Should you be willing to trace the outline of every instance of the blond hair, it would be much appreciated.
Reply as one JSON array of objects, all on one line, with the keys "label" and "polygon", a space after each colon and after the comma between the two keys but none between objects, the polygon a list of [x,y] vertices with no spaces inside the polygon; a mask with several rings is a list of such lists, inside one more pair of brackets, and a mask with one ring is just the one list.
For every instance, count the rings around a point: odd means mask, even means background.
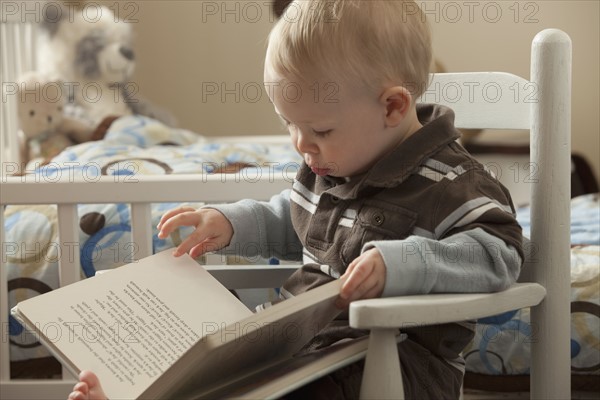
[{"label": "blond hair", "polygon": [[430,31],[424,15],[414,1],[396,0],[295,0],[287,8],[272,30],[269,36],[266,66],[277,73],[307,81],[314,78],[340,80],[347,84],[355,84],[374,91],[379,91],[388,84],[401,85],[409,89],[415,99],[427,89],[432,55]]}]

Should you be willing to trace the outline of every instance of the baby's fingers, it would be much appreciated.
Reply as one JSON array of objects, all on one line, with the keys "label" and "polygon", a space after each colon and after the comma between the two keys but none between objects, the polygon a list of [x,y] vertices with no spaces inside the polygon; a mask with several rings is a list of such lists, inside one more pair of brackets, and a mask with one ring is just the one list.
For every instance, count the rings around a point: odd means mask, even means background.
[{"label": "baby's fingers", "polygon": [[190,251],[189,250],[189,255],[193,258],[195,258],[206,253],[216,251],[226,246],[225,245],[217,242],[217,239],[208,239],[203,242],[192,247]]},{"label": "baby's fingers", "polygon": [[195,211],[195,209],[191,207],[180,207],[168,211],[164,214],[162,216],[156,228],[160,231],[165,222],[174,216],[183,213],[188,212]]},{"label": "baby's fingers", "polygon": [[370,280],[373,269],[372,264],[362,262],[359,258],[352,262],[343,278],[344,282],[340,291],[340,298],[345,301],[349,302],[358,298],[368,290],[371,288],[372,283]]},{"label": "baby's fingers", "polygon": [[219,250],[213,237],[209,237],[206,233],[202,231],[196,230],[189,235],[175,250],[172,254],[177,257],[185,253],[189,253],[191,257],[196,257],[206,252]]},{"label": "baby's fingers", "polygon": [[192,209],[187,211],[183,211],[170,217],[161,225],[159,227],[158,237],[162,239],[166,238],[171,233],[176,229],[182,226],[198,226],[201,221],[201,217],[195,212],[196,211]]},{"label": "baby's fingers", "polygon": [[88,385],[84,382],[78,382],[74,387],[72,392],[68,395],[68,400],[86,400],[88,397],[89,390]]}]

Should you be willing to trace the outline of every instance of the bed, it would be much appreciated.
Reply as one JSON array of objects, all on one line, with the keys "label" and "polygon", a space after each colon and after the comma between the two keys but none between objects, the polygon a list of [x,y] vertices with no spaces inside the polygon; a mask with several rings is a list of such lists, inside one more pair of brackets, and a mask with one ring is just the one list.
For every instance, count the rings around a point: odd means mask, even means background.
[{"label": "bed", "polygon": [[[571,330],[570,328],[572,389],[576,391],[600,392],[600,238],[600,197],[597,192],[573,197],[571,204],[571,249],[570,258],[571,264],[570,283]],[[497,392],[523,392],[529,390],[530,348],[536,328],[531,322],[530,310],[525,308],[478,320],[475,338],[465,350],[464,354],[466,365],[465,387],[473,389]],[[518,208],[518,219],[524,230],[525,234],[529,234],[530,222],[529,206]]]},{"label": "bed", "polygon": [[[5,255],[2,261],[3,297],[1,302],[6,310],[17,302],[77,280],[92,276],[98,271],[114,268],[176,245],[190,231],[183,229],[165,240],[158,239],[156,228],[159,218],[166,210],[182,205],[197,207],[210,202],[230,202],[246,197],[265,199],[291,185],[300,162],[287,137],[257,137],[247,138],[231,137],[215,141],[183,130],[168,128],[157,121],[138,116],[129,116],[115,121],[102,141],[81,144],[67,149],[46,165],[19,177],[2,177],[2,243]],[[11,374],[2,381],[2,398],[62,398],[73,380],[27,330],[3,312],[6,341],[1,353],[11,355],[3,359],[5,372]],[[257,269],[254,276],[242,282],[228,284],[248,304],[257,303],[256,294],[249,291],[261,277],[261,269]],[[274,263],[274,260],[244,259],[207,255],[198,261],[214,265],[230,263]],[[3,201],[16,193],[11,187],[11,183],[18,183],[18,190],[28,187],[37,193],[21,194],[26,202]],[[279,283],[296,267],[291,265],[272,281]],[[213,271],[224,284],[228,279],[228,271]],[[273,289],[261,289],[259,297],[275,296]],[[268,288],[277,286],[267,280],[264,285]],[[75,201],[64,205],[65,196]],[[52,193],[63,200],[52,199]]]},{"label": "bed", "polygon": [[[598,380],[600,373],[600,326],[599,322],[600,296],[598,277],[600,266],[600,199],[598,192],[575,197],[572,201],[571,298],[572,320],[571,330],[573,387],[579,390],[600,391]],[[479,320],[475,339],[465,351],[467,365],[466,388],[496,391],[528,391],[529,354],[532,331],[529,309],[522,309]],[[59,284],[56,250],[57,238],[48,239],[49,232],[56,232],[56,208],[48,205],[31,206],[8,206],[5,211],[6,243],[25,243],[25,234],[40,244],[39,251],[32,252],[25,262],[17,259],[21,250],[7,245],[8,286],[10,307],[27,297],[56,288]],[[131,231],[128,206],[122,204],[90,204],[78,206],[81,272],[84,277],[93,276],[96,271],[114,268],[130,261]],[[15,379],[61,378],[61,367],[38,342],[10,317],[8,332],[11,344],[11,377]],[[153,230],[153,253],[175,246],[186,233],[160,241]],[[152,205],[152,226],[156,226],[163,212],[182,203],[162,203]],[[518,218],[527,235],[529,227],[529,206],[518,208]],[[265,145],[252,144],[241,148],[265,150]],[[210,145],[224,150],[229,144]],[[210,262],[226,263],[212,256]],[[199,207],[202,203],[188,203]]]},{"label": "bed", "polygon": [[[247,197],[264,199],[290,185],[299,160],[290,148],[276,138],[260,138],[242,143],[239,138],[215,142],[186,131],[169,129],[150,119],[135,116],[117,120],[102,142],[86,143],[67,149],[46,166],[20,177],[2,177],[0,227],[3,249],[1,292],[3,334],[2,355],[10,353],[10,359],[3,357],[1,367],[2,397],[23,398],[63,397],[72,384],[71,377],[63,379],[60,367],[48,357],[43,348],[14,321],[9,321],[6,305],[94,274],[98,270],[109,269],[177,244],[181,237],[176,235],[165,241],[157,240],[154,228],[163,211],[191,200],[196,205],[221,201],[232,201]],[[479,335],[467,351],[468,370],[477,382],[481,382],[479,375],[510,377],[520,377],[529,371],[526,346],[515,349],[514,342],[527,343],[527,326],[528,322],[527,309],[480,320]],[[588,359],[598,357],[598,311],[583,324],[590,335],[573,336],[581,349],[572,359],[576,371],[597,376],[599,367]],[[581,279],[596,275],[599,263],[597,246],[588,244],[571,249],[573,271],[583,271],[575,277],[572,293],[576,303],[591,291],[587,288],[581,289]],[[246,167],[233,174],[221,174],[220,169],[231,165]],[[591,308],[598,307],[597,280],[591,294]],[[455,79],[454,75],[440,75],[437,82]],[[498,332],[507,334],[509,345],[503,345]],[[594,202],[584,207],[597,207],[597,196]],[[489,340],[489,332],[495,332],[494,340]],[[582,311],[575,311],[577,322]],[[591,346],[582,352],[585,343]],[[32,382],[33,377],[44,379]],[[503,82],[509,87],[513,82]],[[587,202],[578,198],[573,201]],[[483,389],[494,389],[484,385]]]},{"label": "bed", "polygon": [[[586,159],[574,152],[571,156],[571,167],[570,302],[570,331],[571,385],[574,391],[600,393],[600,288],[600,202],[598,181]],[[466,366],[465,387],[476,390],[499,392],[525,392],[529,390],[530,346],[537,329],[531,323],[530,309],[522,309],[479,320],[475,338],[465,351]],[[487,132],[476,139],[464,143],[465,148],[483,163],[500,175],[503,182],[511,191],[517,210],[517,218],[526,236],[531,238],[531,216],[530,197],[531,183],[529,134],[517,131],[507,135],[503,132]]]},{"label": "bed", "polygon": [[[212,140],[192,132],[168,127],[160,122],[143,116],[126,116],[114,121],[103,139],[67,148],[49,163],[30,171],[21,178],[25,181],[51,182],[81,180],[93,183],[106,176],[112,177],[115,182],[135,184],[140,175],[172,175],[195,174],[202,176],[243,166],[238,175],[225,174],[222,179],[243,180],[249,183],[259,180],[264,173],[283,184],[291,183],[301,160],[286,137],[247,138],[243,141],[232,138]],[[46,292],[59,287],[58,261],[61,256],[58,235],[57,209],[55,205],[36,204],[32,205],[9,205],[4,209],[5,249],[9,299],[10,306],[33,295]],[[70,251],[79,253],[81,278],[93,277],[97,271],[115,268],[133,261],[139,251],[131,236],[131,214],[129,206],[123,203],[81,204],[77,206],[77,242]],[[49,353],[10,316],[8,336],[11,343],[12,378],[27,378],[60,376],[60,367],[49,358]],[[168,202],[152,204],[150,211],[152,231],[151,252],[155,253],[176,246],[191,231],[184,229],[164,240],[157,237],[156,226],[164,211],[183,205],[200,208],[202,202]],[[188,182],[196,187],[198,198],[202,198],[202,177],[196,182]],[[226,263],[214,256],[211,263]],[[273,190],[266,188],[265,197]]]}]

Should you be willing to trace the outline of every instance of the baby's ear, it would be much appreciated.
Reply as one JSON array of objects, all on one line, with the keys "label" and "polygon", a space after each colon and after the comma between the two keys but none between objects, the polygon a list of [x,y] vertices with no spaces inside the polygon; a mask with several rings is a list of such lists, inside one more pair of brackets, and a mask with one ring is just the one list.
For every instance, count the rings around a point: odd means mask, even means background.
[{"label": "baby's ear", "polygon": [[385,108],[385,122],[387,127],[394,127],[401,123],[404,118],[411,107],[413,102],[413,98],[409,90],[402,86],[394,86],[386,89],[380,97],[380,102]]}]

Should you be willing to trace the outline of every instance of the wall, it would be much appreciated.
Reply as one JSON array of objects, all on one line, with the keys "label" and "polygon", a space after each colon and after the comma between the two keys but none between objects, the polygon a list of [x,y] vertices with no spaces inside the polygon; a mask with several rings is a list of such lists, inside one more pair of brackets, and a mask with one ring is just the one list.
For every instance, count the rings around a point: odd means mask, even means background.
[{"label": "wall", "polygon": [[268,6],[269,1],[228,1],[224,2],[200,1],[172,1],[140,2],[139,11],[135,14],[139,22],[135,24],[137,50],[139,65],[135,78],[140,87],[140,93],[176,113],[180,126],[206,135],[257,134],[282,133],[281,126],[276,118],[263,87],[263,60],[267,35],[275,18]]},{"label": "wall", "polygon": [[[208,135],[281,133],[282,129],[262,88],[262,70],[265,39],[274,20],[266,0],[242,1],[184,1],[120,2],[121,15],[135,18],[136,44],[139,64],[135,77],[142,95],[172,111],[178,118],[180,126]],[[599,30],[600,2],[596,1],[418,1],[427,14],[433,29],[435,53],[449,71],[503,70],[525,76],[529,75],[530,42],[538,31],[549,27],[564,29],[573,39],[573,150],[585,155],[595,168],[596,174],[600,178],[600,135]],[[130,8],[137,3],[138,9]]]}]

